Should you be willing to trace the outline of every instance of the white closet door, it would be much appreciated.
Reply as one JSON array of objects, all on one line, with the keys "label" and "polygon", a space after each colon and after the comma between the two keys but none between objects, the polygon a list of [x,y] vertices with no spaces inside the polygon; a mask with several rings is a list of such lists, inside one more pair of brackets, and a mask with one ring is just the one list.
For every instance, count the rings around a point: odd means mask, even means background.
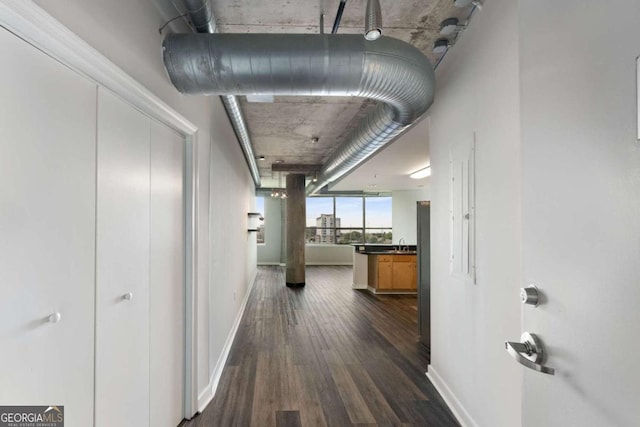
[{"label": "white closet door", "polygon": [[151,201],[150,304],[150,364],[151,368],[150,387],[150,425],[156,427],[176,427],[183,418],[184,362],[184,303],[184,205],[183,192],[184,152],[185,146],[183,138],[168,128],[156,122],[151,123]]},{"label": "white closet door", "polygon": [[[5,30],[0,28],[0,150],[0,405],[65,405],[66,426],[88,427],[93,421],[93,390],[95,195],[95,126],[96,86]],[[48,317],[55,313],[61,314],[58,323],[49,322]]]},{"label": "white closet door", "polygon": [[149,156],[150,120],[105,90],[100,89],[98,96],[97,195],[96,325],[95,425],[108,427],[149,426],[149,209],[150,167]]}]

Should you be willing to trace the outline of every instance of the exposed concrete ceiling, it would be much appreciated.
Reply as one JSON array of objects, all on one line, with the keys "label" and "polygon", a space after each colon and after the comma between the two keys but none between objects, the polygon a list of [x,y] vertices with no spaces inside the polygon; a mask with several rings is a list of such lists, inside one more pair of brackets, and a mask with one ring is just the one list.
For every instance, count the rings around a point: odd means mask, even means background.
[{"label": "exposed concrete ceiling", "polygon": [[[284,181],[280,177],[281,173],[272,173],[271,167],[278,159],[287,164],[322,164],[332,151],[343,142],[344,138],[376,104],[372,101],[350,97],[275,97],[274,103],[249,103],[244,97],[240,97],[241,104],[247,123],[256,156],[265,156],[264,160],[258,162],[263,187],[277,186]],[[330,33],[340,0],[211,0],[219,33],[320,33],[320,14],[325,13],[324,32]],[[439,36],[440,22],[447,18],[456,17],[463,23],[471,8],[456,8],[451,0],[381,0],[384,36],[394,37],[412,44],[419,49],[435,64],[436,59],[431,51],[434,42]],[[347,0],[338,33],[362,34],[367,0]],[[379,176],[391,176],[399,172],[390,169],[400,167],[397,161],[380,161],[396,152],[387,147],[378,157]],[[418,144],[408,145],[421,152],[413,154],[428,162],[428,151]],[[399,186],[398,182],[386,185],[382,181],[380,186]],[[311,142],[314,137],[319,138],[317,143]],[[402,157],[412,158],[411,154]]]}]

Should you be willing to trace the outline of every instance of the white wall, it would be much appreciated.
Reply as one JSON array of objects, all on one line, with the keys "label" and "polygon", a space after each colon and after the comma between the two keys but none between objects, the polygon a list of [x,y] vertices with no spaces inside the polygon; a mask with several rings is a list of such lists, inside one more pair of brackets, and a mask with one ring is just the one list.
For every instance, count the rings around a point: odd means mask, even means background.
[{"label": "white wall", "polygon": [[[423,190],[392,191],[392,221],[393,243],[397,243],[402,237],[407,244],[413,245],[417,244],[417,201],[430,201],[430,186],[428,183]],[[426,127],[426,123],[421,127]],[[420,129],[416,127],[416,132]]]},{"label": "white wall", "polygon": [[306,265],[353,265],[353,246],[349,245],[320,245],[308,244],[305,248],[305,261]]},{"label": "white wall", "polygon": [[258,244],[257,253],[258,264],[271,265],[279,265],[281,261],[282,227],[282,208],[285,202],[280,199],[267,196],[264,199],[264,226],[265,233],[264,240],[264,244]]},{"label": "white wall", "polygon": [[[517,2],[509,0],[492,0],[477,14],[459,42],[452,48],[436,73],[437,86],[435,103],[430,110],[431,179],[432,285],[431,301],[432,339],[430,375],[466,424],[484,426],[518,426],[521,421],[521,366],[514,362],[504,350],[504,339],[520,336],[520,305],[516,288],[520,282],[519,158],[519,66]],[[470,149],[475,133],[477,138],[476,153],[476,249],[477,283],[451,276],[449,272],[449,162],[450,154]]]},{"label": "white wall", "polygon": [[[171,84],[162,65],[161,50],[162,37],[157,31],[164,21],[150,2],[121,0],[58,0],[54,1],[36,0],[39,5],[193,123],[199,127],[197,144],[198,162],[198,255],[197,264],[198,326],[198,392],[206,398],[206,391],[210,388],[211,374],[222,351],[221,338],[230,332],[230,326],[255,274],[256,247],[247,235],[247,214],[253,202],[253,185],[243,155],[234,135],[221,102],[217,97],[190,97],[179,94]],[[209,234],[209,211],[210,206],[225,206],[225,213],[214,210],[212,218],[213,230]],[[210,177],[214,184],[223,179],[225,185],[210,189]],[[215,278],[224,277],[229,281],[209,280]]]}]

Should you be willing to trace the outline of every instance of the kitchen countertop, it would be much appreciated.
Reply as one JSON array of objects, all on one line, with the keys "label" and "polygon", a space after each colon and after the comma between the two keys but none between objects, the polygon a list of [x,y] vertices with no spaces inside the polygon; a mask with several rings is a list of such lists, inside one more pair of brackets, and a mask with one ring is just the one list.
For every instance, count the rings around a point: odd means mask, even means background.
[{"label": "kitchen countertop", "polygon": [[[368,244],[352,244],[354,247],[355,253],[365,255],[416,255],[416,245],[409,245],[387,244]],[[406,250],[399,250],[399,247],[406,248]]]},{"label": "kitchen countertop", "polygon": [[368,251],[364,250],[366,251],[356,252],[363,255],[416,255],[417,252],[415,250],[405,251],[397,251],[393,250],[385,251]]}]

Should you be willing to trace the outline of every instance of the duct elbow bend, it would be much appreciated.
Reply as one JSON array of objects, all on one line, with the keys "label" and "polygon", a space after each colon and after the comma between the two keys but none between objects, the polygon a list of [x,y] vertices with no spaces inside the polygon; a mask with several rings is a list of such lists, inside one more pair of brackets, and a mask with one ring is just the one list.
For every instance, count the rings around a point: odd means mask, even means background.
[{"label": "duct elbow bend", "polygon": [[250,94],[288,96],[359,96],[381,102],[328,158],[319,174],[318,181],[308,186],[307,193],[314,193],[349,172],[394,139],[423,115],[433,103],[435,82],[434,70],[430,62],[418,49],[400,40],[385,37],[369,42],[359,35],[291,34],[171,34],[166,37],[163,44],[164,63],[173,84],[181,93],[213,95],[245,95]]}]

